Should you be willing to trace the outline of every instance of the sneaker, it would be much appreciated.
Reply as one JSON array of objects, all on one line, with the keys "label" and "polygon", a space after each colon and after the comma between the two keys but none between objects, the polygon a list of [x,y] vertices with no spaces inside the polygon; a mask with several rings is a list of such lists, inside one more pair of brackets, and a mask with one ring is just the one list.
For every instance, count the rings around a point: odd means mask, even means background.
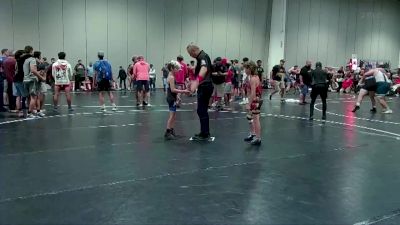
[{"label": "sneaker", "polygon": [[148,106],[148,103],[144,101],[143,100],[143,105],[146,106]]},{"label": "sneaker", "polygon": [[287,101],[285,99],[281,99],[281,103],[285,103]]},{"label": "sneaker", "polygon": [[30,113],[32,114],[28,114],[27,117],[27,119],[37,119],[38,117],[34,114]]},{"label": "sneaker", "polygon": [[388,109],[382,112],[384,114],[391,114],[394,112],[392,110]]},{"label": "sneaker", "polygon": [[143,107],[143,104],[139,104],[138,107]]},{"label": "sneaker", "polygon": [[41,112],[39,112],[36,114],[37,116],[42,118],[46,116],[43,112],[39,111]]},{"label": "sneaker", "polygon": [[117,111],[117,107],[115,106],[113,106],[112,111]]},{"label": "sneaker", "polygon": [[106,108],[104,107],[102,107],[101,106],[100,111],[105,112],[106,110]]},{"label": "sneaker", "polygon": [[261,144],[261,139],[257,138],[255,138],[255,139],[251,141],[251,145],[258,146],[262,145]]},{"label": "sneaker", "polygon": [[323,115],[322,118],[322,120],[326,121],[326,117],[327,119],[326,115]]},{"label": "sneaker", "polygon": [[253,134],[251,134],[243,140],[246,142],[250,142],[254,140],[253,139],[255,138],[255,135]]},{"label": "sneaker", "polygon": [[73,112],[75,110],[71,107],[69,107],[68,110],[69,112]]},{"label": "sneaker", "polygon": [[377,112],[377,110],[374,106],[370,111],[370,112],[375,113]]},{"label": "sneaker", "polygon": [[272,98],[272,95],[269,95],[269,99],[271,102]]},{"label": "sneaker", "polygon": [[354,113],[360,109],[360,106],[356,105],[352,111]]},{"label": "sneaker", "polygon": [[54,111],[58,111],[58,106],[54,106],[53,109]]},{"label": "sneaker", "polygon": [[174,139],[174,135],[173,135],[171,130],[167,130],[164,135],[164,138],[167,140],[173,140]]},{"label": "sneaker", "polygon": [[197,134],[193,137],[192,137],[194,141],[205,141],[209,139],[210,138],[210,134],[206,135],[199,133],[201,134]]},{"label": "sneaker", "polygon": [[313,117],[309,117],[309,121],[313,121],[315,119]]}]

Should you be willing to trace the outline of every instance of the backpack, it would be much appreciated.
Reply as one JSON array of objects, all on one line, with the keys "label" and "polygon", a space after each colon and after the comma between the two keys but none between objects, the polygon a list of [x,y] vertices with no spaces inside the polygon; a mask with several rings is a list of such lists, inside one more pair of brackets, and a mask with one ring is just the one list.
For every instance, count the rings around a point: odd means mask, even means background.
[{"label": "backpack", "polygon": [[100,60],[97,68],[99,73],[98,76],[98,78],[108,80],[112,80],[112,71],[111,66],[108,62],[104,60]]}]

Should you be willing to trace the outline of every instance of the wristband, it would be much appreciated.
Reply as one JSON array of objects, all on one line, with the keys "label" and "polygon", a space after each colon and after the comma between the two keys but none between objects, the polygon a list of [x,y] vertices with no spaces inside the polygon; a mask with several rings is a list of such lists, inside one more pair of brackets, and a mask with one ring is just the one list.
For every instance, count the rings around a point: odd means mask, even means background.
[{"label": "wristband", "polygon": [[199,75],[198,78],[199,83],[200,83],[205,79]]}]

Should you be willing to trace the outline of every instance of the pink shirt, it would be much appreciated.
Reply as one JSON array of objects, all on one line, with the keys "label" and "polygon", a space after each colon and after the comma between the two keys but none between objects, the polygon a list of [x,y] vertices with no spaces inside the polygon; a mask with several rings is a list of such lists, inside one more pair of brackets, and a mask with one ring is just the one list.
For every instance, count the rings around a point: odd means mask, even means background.
[{"label": "pink shirt", "polygon": [[183,60],[181,63],[180,61],[181,67],[181,69],[175,73],[175,77],[176,83],[180,84],[184,84],[185,80],[185,76],[188,72],[187,66]]},{"label": "pink shirt", "polygon": [[231,83],[232,81],[233,75],[233,71],[229,69],[227,73],[226,80],[225,78],[225,83]]},{"label": "pink shirt", "polygon": [[136,80],[149,80],[150,78],[149,74],[149,70],[150,68],[148,63],[144,61],[140,61],[135,64],[133,69]]}]

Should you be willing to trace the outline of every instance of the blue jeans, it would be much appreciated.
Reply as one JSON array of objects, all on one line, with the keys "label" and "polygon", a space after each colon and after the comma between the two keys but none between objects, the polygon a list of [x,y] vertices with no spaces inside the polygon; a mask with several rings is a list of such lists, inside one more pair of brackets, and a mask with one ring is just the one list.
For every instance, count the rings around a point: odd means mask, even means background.
[{"label": "blue jeans", "polygon": [[197,98],[197,105],[198,103],[197,111],[198,117],[199,115],[201,130],[201,134],[204,135],[208,135],[210,134],[209,127],[209,120],[208,107],[210,99],[213,93],[214,88],[211,82],[206,84],[202,84],[198,87]]}]

